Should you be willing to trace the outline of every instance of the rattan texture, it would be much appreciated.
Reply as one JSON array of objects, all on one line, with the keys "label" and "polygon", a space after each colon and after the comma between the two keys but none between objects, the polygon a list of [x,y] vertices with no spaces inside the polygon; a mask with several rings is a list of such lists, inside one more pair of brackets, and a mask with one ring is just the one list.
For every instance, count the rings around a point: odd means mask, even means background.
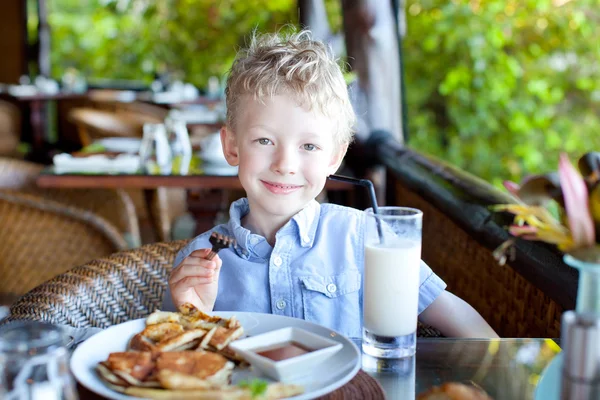
[{"label": "rattan texture", "polygon": [[41,197],[93,212],[111,223],[126,237],[132,248],[141,245],[141,238],[138,218],[133,201],[124,189],[47,189],[37,187],[35,180],[44,167],[43,165],[21,160],[5,158],[0,158],[0,188],[11,189]]},{"label": "rattan texture", "polygon": [[117,253],[104,258],[97,259],[70,270],[33,289],[12,306],[10,320],[35,320],[81,327],[97,327],[104,328],[131,320],[145,317],[161,307],[163,295],[176,253],[188,242],[184,240],[174,242],[149,244],[138,248]]},{"label": "rattan texture", "polygon": [[560,337],[560,317],[563,311],[561,307],[543,292],[516,272],[510,265],[500,266],[493,256],[492,251],[481,244],[445,215],[419,195],[403,187],[399,182],[395,187],[398,203],[404,206],[419,208],[424,212],[422,259],[448,284],[447,289],[463,299],[474,307],[501,337]]},{"label": "rattan texture", "polygon": [[3,298],[14,299],[38,285],[76,265],[125,249],[127,244],[116,228],[103,219],[90,212],[27,194],[8,190],[0,190],[0,293]]}]

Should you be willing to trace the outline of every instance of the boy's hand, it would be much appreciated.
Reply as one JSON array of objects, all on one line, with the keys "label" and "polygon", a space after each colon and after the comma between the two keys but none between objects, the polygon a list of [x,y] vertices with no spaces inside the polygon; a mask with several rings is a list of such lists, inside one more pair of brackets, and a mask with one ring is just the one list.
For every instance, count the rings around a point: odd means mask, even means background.
[{"label": "boy's hand", "polygon": [[178,266],[174,268],[170,276],[169,283],[174,304],[178,308],[185,303],[190,303],[206,313],[212,311],[217,296],[219,275],[222,261],[217,254],[212,260],[205,259],[211,249],[201,249],[193,252],[181,262]]}]

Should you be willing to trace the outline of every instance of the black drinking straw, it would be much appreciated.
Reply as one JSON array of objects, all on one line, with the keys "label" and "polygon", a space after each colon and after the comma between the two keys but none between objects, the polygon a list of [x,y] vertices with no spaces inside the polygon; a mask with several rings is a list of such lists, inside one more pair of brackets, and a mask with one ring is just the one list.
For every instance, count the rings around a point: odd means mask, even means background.
[{"label": "black drinking straw", "polygon": [[[373,183],[367,179],[358,179],[350,177],[339,175],[335,175],[333,174],[328,176],[329,179],[344,182],[350,183],[354,185],[362,186],[367,188],[369,192],[369,196],[371,201],[372,207],[374,214],[378,215],[379,211],[375,192]],[[380,220],[376,217],[376,222],[380,243],[383,243],[383,233]]]}]

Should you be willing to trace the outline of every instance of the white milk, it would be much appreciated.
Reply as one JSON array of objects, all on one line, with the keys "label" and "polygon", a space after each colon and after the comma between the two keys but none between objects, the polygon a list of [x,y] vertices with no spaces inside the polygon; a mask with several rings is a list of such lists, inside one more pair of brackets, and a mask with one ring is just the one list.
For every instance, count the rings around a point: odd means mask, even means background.
[{"label": "white milk", "polygon": [[365,251],[364,302],[364,326],[369,332],[377,335],[390,337],[406,335],[415,332],[417,323],[421,248],[420,242],[400,241],[395,243],[392,248],[388,243],[385,248],[377,245],[367,245]]}]

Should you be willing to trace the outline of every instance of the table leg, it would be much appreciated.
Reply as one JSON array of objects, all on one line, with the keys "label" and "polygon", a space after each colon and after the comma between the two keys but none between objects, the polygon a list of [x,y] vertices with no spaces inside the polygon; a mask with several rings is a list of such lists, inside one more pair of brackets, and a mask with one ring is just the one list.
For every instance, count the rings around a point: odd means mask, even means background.
[{"label": "table leg", "polygon": [[46,128],[45,124],[46,118],[46,105],[44,101],[38,100],[34,100],[30,102],[30,123],[32,131],[32,153],[36,154],[41,154],[43,150],[46,137]]}]

